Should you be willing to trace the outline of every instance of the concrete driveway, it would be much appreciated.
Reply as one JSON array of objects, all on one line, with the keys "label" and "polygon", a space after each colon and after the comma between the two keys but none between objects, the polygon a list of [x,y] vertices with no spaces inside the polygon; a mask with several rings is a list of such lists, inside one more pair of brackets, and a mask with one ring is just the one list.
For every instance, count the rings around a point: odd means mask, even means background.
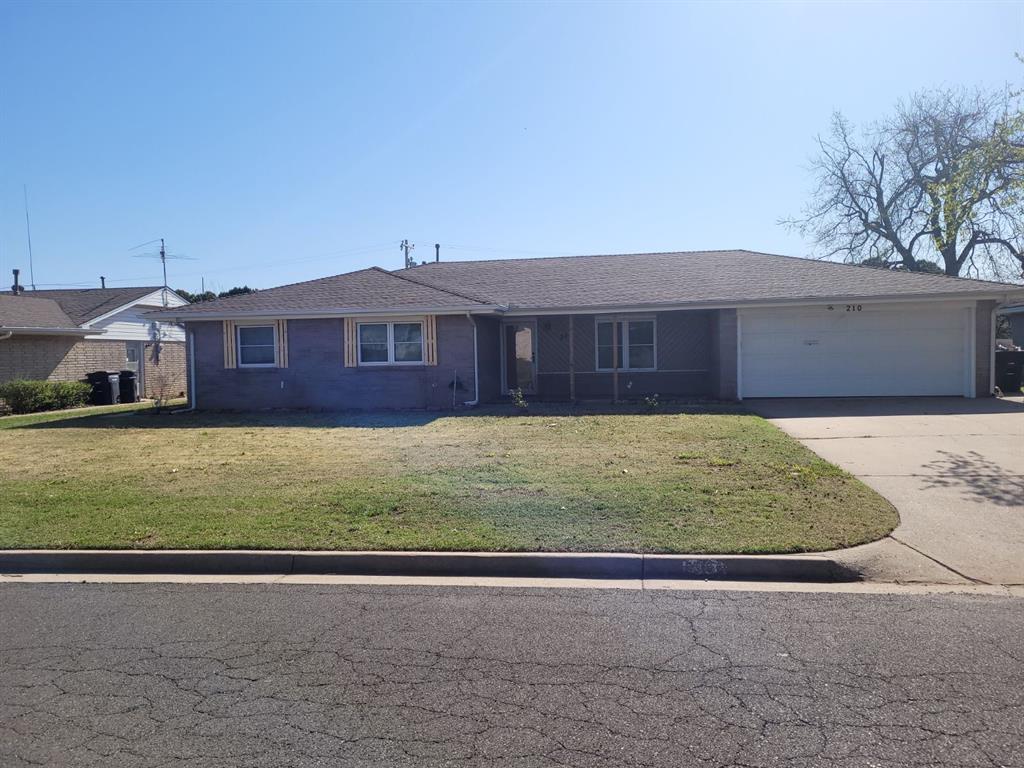
[{"label": "concrete driveway", "polygon": [[923,398],[822,399],[750,400],[746,404],[831,462],[853,473],[892,502],[900,513],[901,523],[891,536],[881,542],[845,551],[841,557],[873,579],[942,582],[975,581],[997,584],[1024,584],[1024,404],[997,399]]}]

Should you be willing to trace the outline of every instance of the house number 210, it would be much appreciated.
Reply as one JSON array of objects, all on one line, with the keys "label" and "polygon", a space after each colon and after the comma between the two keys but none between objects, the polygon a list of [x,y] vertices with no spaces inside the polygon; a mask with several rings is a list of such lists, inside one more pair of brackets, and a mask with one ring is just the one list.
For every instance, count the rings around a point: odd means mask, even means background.
[{"label": "house number 210", "polygon": [[857,312],[862,311],[862,305],[858,304],[847,304],[844,309],[848,312]]}]

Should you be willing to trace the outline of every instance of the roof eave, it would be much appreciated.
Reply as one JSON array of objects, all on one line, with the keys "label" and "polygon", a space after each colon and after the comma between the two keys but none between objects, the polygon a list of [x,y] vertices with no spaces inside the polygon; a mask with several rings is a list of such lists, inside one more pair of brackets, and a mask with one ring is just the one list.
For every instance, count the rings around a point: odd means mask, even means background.
[{"label": "roof eave", "polygon": [[186,312],[176,312],[172,309],[147,312],[144,316],[159,320],[167,320],[181,323],[214,320],[249,319],[310,319],[355,316],[388,316],[432,314],[437,315],[488,314],[502,312],[508,308],[497,305],[474,305],[441,307],[428,306],[368,308],[358,307],[327,308],[320,310],[252,310],[248,311]]},{"label": "roof eave", "polygon": [[817,296],[751,300],[731,300],[681,301],[627,304],[544,306],[533,307],[513,305],[508,308],[507,315],[559,314],[563,313],[596,314],[616,312],[664,311],[690,309],[717,309],[747,307],[791,306],[830,303],[856,302],[860,303],[879,302],[964,301],[993,300],[1002,303],[1024,299],[1024,286],[1021,291],[1005,293],[995,292],[963,292],[911,294],[863,295],[850,294],[846,295]]}]

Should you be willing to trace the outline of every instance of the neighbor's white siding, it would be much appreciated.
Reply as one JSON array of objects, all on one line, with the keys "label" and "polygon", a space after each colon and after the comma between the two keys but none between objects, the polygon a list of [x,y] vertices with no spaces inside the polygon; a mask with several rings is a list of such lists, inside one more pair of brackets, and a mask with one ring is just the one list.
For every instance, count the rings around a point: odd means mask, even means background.
[{"label": "neighbor's white siding", "polygon": [[[109,317],[93,321],[85,326],[100,329],[105,329],[106,333],[85,338],[101,338],[106,340],[153,341],[158,338],[163,341],[185,342],[185,335],[183,327],[175,324],[159,323],[145,317],[145,313],[155,311],[163,308],[161,292],[157,291],[141,299],[137,302]],[[174,294],[168,294],[167,306],[181,306],[188,303]]]}]

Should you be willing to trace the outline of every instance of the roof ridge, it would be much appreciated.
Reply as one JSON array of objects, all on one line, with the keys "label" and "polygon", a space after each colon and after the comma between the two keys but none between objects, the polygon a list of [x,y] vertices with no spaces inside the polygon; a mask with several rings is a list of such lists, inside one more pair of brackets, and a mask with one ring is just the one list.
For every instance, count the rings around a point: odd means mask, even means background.
[{"label": "roof ridge", "polygon": [[[686,255],[703,254],[743,253],[813,263],[821,263],[850,268],[861,268],[860,264],[853,264],[821,258],[772,253],[742,248],[726,249],[642,252],[591,254],[583,254],[564,256],[540,256],[517,258],[450,260],[446,262],[430,262],[411,267],[409,271],[420,269],[429,269],[432,264],[442,263],[453,264],[473,264],[499,262],[524,262],[627,257]],[[972,283],[985,283],[991,285],[1018,287],[1022,284],[936,273],[914,272],[898,270],[887,270],[894,274],[919,275],[931,278],[943,278]]]},{"label": "roof ridge", "polygon": [[[966,277],[959,275],[950,275],[943,273],[916,272],[907,270],[883,269],[889,273],[899,275],[915,275],[933,278],[945,278],[958,281],[973,283],[986,283],[992,285],[1020,287],[1020,283],[1009,283],[1000,281]],[[831,264],[839,267],[862,268],[864,264],[856,264],[840,261],[833,261],[823,257],[819,258],[805,257],[756,251],[752,251],[748,249],[737,249],[737,251],[776,258],[781,258],[793,260]]]},{"label": "roof ridge", "polygon": [[456,263],[460,264],[477,263],[485,263],[503,261],[539,261],[570,260],[592,258],[675,255],[698,254],[729,253],[745,252],[756,253],[745,249],[708,249],[704,250],[696,249],[697,250],[611,253],[584,254],[545,256],[540,256],[487,259],[470,259],[452,260],[413,265],[408,271],[427,268],[439,263],[443,264]]},{"label": "roof ridge", "polygon": [[425,287],[482,304],[499,304],[491,299],[458,292],[447,288],[443,288],[393,271],[386,270],[380,267],[371,267],[393,277],[399,278],[423,287]]}]

